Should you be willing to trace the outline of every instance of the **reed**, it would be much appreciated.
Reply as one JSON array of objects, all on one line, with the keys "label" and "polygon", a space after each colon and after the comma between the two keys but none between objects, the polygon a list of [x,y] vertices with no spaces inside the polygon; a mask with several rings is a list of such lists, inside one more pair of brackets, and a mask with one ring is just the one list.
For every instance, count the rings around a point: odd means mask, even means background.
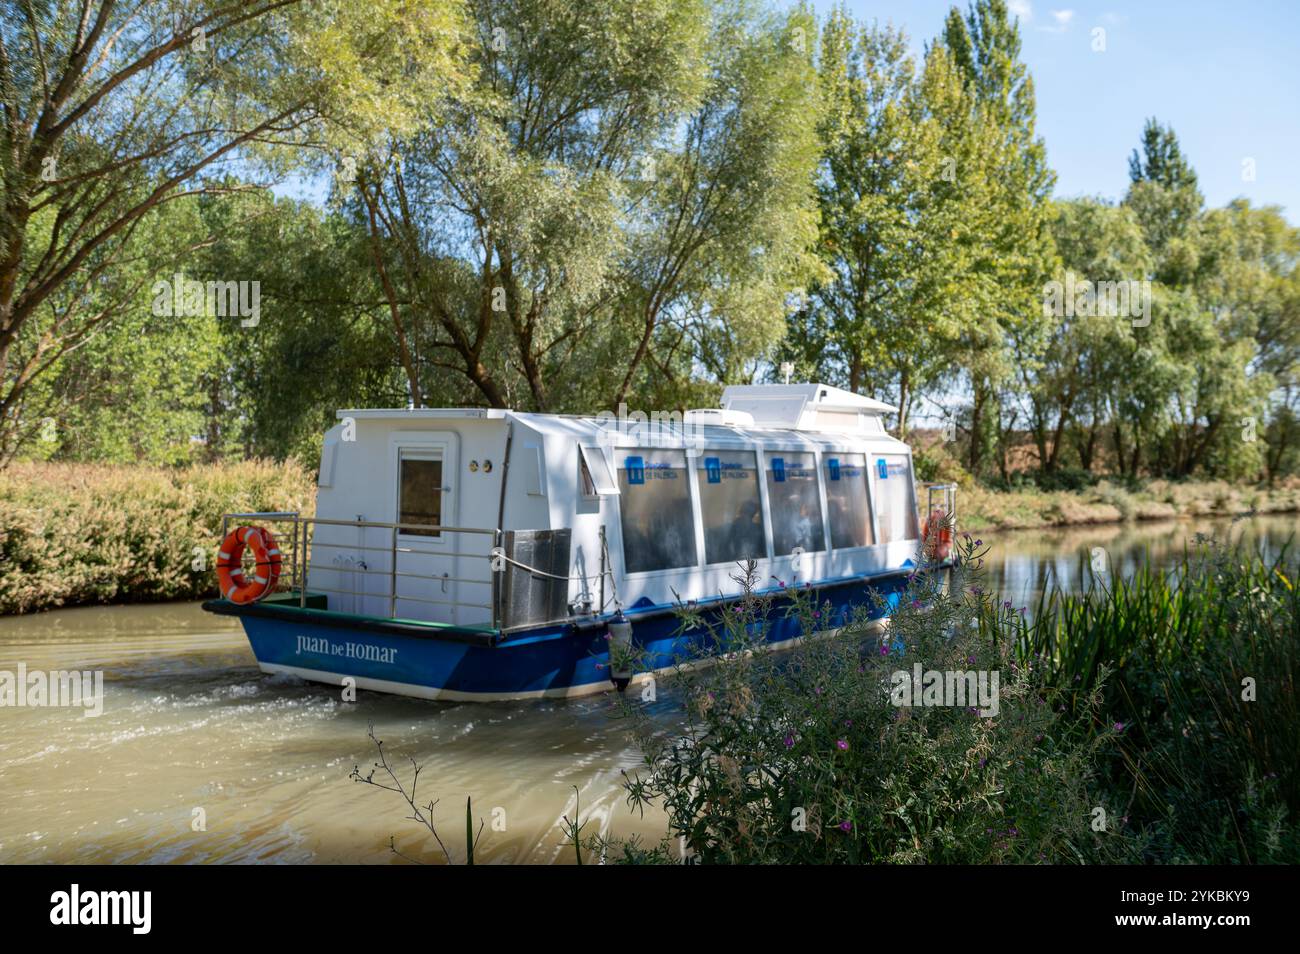
[{"label": "reed", "polygon": [[1101,708],[1121,733],[1121,743],[1103,771],[1113,789],[1129,791],[1127,814],[1148,836],[1149,860],[1240,863],[1300,860],[1297,814],[1300,809],[1300,715],[1295,688],[1300,676],[1300,592],[1289,546],[1271,559],[1198,538],[1168,573],[1144,568],[1107,586],[1100,580],[1083,593],[1067,593],[1054,586],[1042,597],[1032,624],[1022,625],[1019,642],[1021,659],[1037,661],[1054,687],[1071,697],[1086,698],[1106,675]]},{"label": "reed", "polygon": [[[1032,615],[983,589],[979,570],[983,554],[966,538],[948,588],[924,566],[898,605],[883,639],[855,619],[839,640],[809,640],[785,654],[765,651],[759,623],[771,609],[752,594],[714,636],[715,666],[686,666],[667,683],[689,715],[685,731],[668,732],[628,703],[624,707],[644,755],[644,766],[625,783],[633,807],[656,803],[668,814],[671,838],[654,848],[593,837],[577,844],[595,855],[627,863],[676,863],[684,852],[702,863],[1089,863],[1294,863],[1300,859],[1296,798],[1300,740],[1295,684],[1300,672],[1300,602],[1288,550],[1269,560],[1199,540],[1168,575],[1140,567],[1132,577],[1074,594],[1050,588]],[[945,704],[898,707],[890,701],[891,676],[920,662],[927,669],[997,671],[1002,676],[996,717]],[[794,591],[792,611],[815,631],[816,598]]]},{"label": "reed", "polygon": [[[663,689],[681,701],[688,718],[685,730],[668,732],[633,701],[625,700],[624,712],[644,754],[644,765],[627,780],[628,802],[635,808],[657,803],[669,817],[670,837],[655,848],[592,837],[582,847],[595,856],[631,863],[676,863],[685,856],[701,863],[1027,863],[1131,860],[1141,849],[1122,827],[1120,804],[1108,801],[1095,770],[1102,750],[1116,741],[1087,702],[1055,690],[1032,668],[1013,658],[1021,613],[987,593],[979,583],[981,555],[966,541],[951,586],[942,589],[939,574],[921,568],[882,636],[863,614],[850,621],[838,639],[808,639],[790,651],[768,651],[762,626],[772,610],[754,591],[752,573],[737,574],[746,596],[710,637],[714,666],[700,667],[687,660]],[[893,697],[919,665],[930,672],[987,676],[994,695],[960,701]],[[785,593],[806,634],[823,628],[818,615],[826,613],[811,590],[796,588]],[[1098,830],[1091,823],[1097,809],[1115,821]]]}]

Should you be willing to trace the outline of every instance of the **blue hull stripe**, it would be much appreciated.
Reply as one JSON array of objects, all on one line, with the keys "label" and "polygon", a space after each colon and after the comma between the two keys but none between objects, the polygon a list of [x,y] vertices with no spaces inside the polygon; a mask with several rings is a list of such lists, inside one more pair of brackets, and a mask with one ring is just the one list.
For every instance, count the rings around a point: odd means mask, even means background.
[{"label": "blue hull stripe", "polygon": [[[608,671],[609,653],[603,624],[581,628],[567,623],[507,635],[496,647],[429,637],[382,632],[311,621],[241,615],[241,620],[257,660],[266,670],[296,672],[338,683],[347,675],[400,693],[408,685],[419,695],[436,695],[439,691],[454,697],[524,698],[540,695],[576,694],[575,690],[597,691],[611,685]],[[628,611],[634,645],[646,654],[646,670],[666,669],[687,658],[708,632],[702,627],[680,633],[681,623],[670,606]],[[894,573],[814,585],[818,605],[831,604],[825,619],[818,619],[818,629],[833,629],[846,623],[854,607],[864,607],[876,618],[886,613],[873,606],[867,592],[874,590],[886,598],[889,609],[896,605],[910,568]],[[778,596],[772,600],[767,633],[769,643],[782,643],[800,637],[798,620],[787,615],[791,600]],[[735,597],[698,602],[706,619],[715,622],[739,601]]]}]

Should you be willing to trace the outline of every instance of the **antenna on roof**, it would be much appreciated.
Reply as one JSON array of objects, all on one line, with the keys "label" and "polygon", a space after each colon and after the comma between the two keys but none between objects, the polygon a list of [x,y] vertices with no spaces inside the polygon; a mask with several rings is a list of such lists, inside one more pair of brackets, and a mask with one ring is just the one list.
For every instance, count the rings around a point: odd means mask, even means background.
[{"label": "antenna on roof", "polygon": [[794,364],[789,361],[780,363],[780,372],[784,378],[784,383],[788,385],[794,370]]}]

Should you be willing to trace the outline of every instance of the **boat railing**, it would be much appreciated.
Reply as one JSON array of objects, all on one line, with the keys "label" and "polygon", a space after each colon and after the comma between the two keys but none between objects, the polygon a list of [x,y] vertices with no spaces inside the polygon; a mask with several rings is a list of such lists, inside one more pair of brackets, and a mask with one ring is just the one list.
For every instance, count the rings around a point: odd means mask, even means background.
[{"label": "boat railing", "polygon": [[[955,482],[942,484],[929,484],[925,485],[926,495],[926,507],[925,514],[927,519],[937,509],[943,512],[952,532],[954,540],[957,532],[957,510],[956,497],[958,486]],[[936,497],[941,503],[936,507]]]},{"label": "boat railing", "polygon": [[[295,512],[248,512],[223,514],[222,535],[223,540],[232,522],[253,521],[267,524],[280,546],[288,573],[282,572],[277,591],[296,593],[300,607],[306,607],[308,598],[307,578],[313,566],[332,575],[357,574],[367,578],[386,578],[386,592],[313,582],[313,590],[328,595],[387,600],[390,618],[395,616],[398,601],[450,607],[464,607],[488,611],[495,625],[497,577],[492,567],[500,551],[501,531],[494,529],[361,520],[347,521],[304,516]],[[443,584],[460,583],[491,588],[492,598],[488,601],[437,598],[400,592],[398,582],[402,579],[416,579]],[[456,567],[482,562],[483,572],[467,576],[446,573],[412,572],[401,567],[403,557],[424,556],[449,561]],[[325,526],[360,530],[367,541],[377,531],[388,535],[383,544],[322,539],[316,531]],[[446,548],[422,547],[411,543],[408,536],[416,534],[454,542]],[[345,556],[361,555],[361,561],[345,564],[322,565],[313,557],[327,558],[324,551]],[[366,554],[387,554],[386,568],[372,568],[365,558]],[[275,527],[290,527],[287,535]]]},{"label": "boat railing", "polygon": [[[222,540],[233,523],[250,522],[265,524],[277,540],[287,572],[283,571],[275,592],[288,594],[304,609],[309,601],[308,579],[311,575],[311,593],[353,599],[387,601],[388,617],[395,619],[399,602],[431,606],[430,615],[451,615],[465,610],[496,628],[510,629],[568,618],[569,531],[503,531],[499,529],[309,517],[293,511],[230,513],[222,516]],[[417,580],[437,584],[451,599],[401,590],[400,580]],[[344,585],[351,574],[388,581],[380,591]],[[356,542],[317,532],[323,527],[359,530]],[[599,576],[603,603],[607,557],[602,548]],[[413,536],[445,541],[445,546],[420,546]],[[453,583],[481,593],[485,599],[467,598]],[[427,561],[423,570],[411,567],[411,561],[423,557]],[[429,561],[440,566],[441,572],[428,570]],[[383,543],[372,541],[377,534]]]}]

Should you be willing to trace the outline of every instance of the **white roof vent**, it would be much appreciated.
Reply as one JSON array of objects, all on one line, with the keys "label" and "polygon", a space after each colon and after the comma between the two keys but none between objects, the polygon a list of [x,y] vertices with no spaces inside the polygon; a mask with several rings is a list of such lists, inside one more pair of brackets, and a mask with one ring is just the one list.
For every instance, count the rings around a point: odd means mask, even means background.
[{"label": "white roof vent", "polygon": [[815,383],[777,385],[744,385],[727,387],[723,392],[722,403],[726,411],[744,411],[751,415],[757,426],[806,430],[858,431],[865,429],[868,420],[897,410],[893,406],[837,388]]}]

